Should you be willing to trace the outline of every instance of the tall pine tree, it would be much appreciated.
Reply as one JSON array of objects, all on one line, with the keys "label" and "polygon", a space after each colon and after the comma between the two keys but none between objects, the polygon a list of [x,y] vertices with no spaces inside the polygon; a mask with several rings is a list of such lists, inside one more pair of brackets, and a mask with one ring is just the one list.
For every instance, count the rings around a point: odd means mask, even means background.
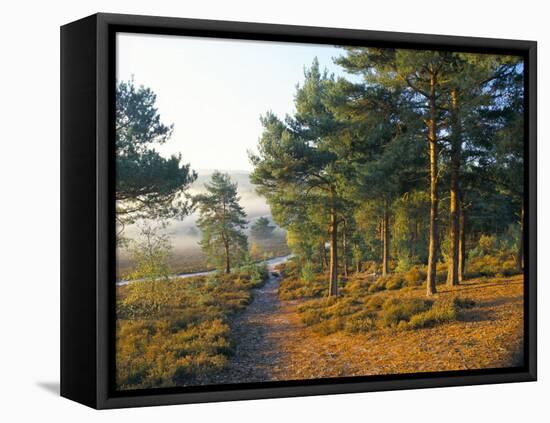
[{"label": "tall pine tree", "polygon": [[[328,107],[328,94],[334,81],[326,72],[321,72],[316,58],[310,68],[305,73],[305,80],[302,86],[298,86],[295,98],[296,114],[283,122],[269,112],[262,120],[264,130],[258,148],[259,154],[250,156],[255,169],[251,176],[251,181],[259,187],[259,192],[265,196],[273,211],[298,205],[302,208],[318,209],[322,212],[318,223],[327,225],[330,247],[329,282],[329,295],[334,296],[338,293],[339,228],[343,220],[344,205],[345,201],[342,194],[345,181],[345,172],[349,165],[342,157],[341,151],[343,144],[337,130],[339,123]],[[283,216],[274,214],[278,224],[288,228],[288,219],[300,217],[294,213],[284,210]]]}]

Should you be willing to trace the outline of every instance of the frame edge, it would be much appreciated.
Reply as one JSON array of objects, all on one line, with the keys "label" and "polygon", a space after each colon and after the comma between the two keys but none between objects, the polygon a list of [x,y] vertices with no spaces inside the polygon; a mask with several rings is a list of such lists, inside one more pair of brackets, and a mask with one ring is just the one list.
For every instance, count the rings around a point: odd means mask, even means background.
[{"label": "frame edge", "polygon": [[[536,231],[536,206],[536,42],[512,40],[360,30],[203,20],[100,13],[92,16],[97,22],[97,73],[96,77],[97,111],[97,155],[96,159],[97,207],[97,244],[95,250],[97,257],[97,316],[96,403],[92,406],[101,409],[128,407],[287,397],[442,387],[533,381],[537,381],[536,344]],[[108,185],[107,181],[108,161],[109,118],[106,111],[109,106],[109,66],[112,58],[109,54],[110,33],[112,27],[121,26],[145,26],[155,29],[168,27],[173,29],[186,28],[249,34],[266,35],[274,32],[281,36],[296,37],[309,37],[317,34],[322,37],[337,38],[351,37],[365,41],[385,40],[391,42],[408,37],[417,37],[424,44],[436,43],[451,48],[459,44],[466,47],[487,46],[500,49],[511,47],[528,55],[530,67],[527,76],[529,80],[529,194],[529,243],[529,282],[531,286],[528,297],[530,317],[529,321],[528,364],[526,371],[485,375],[473,375],[402,380],[344,383],[290,387],[272,387],[226,391],[221,389],[198,393],[185,393],[113,397],[109,397],[108,374],[108,315],[109,311],[107,258],[104,254],[109,239],[105,232],[108,227]]]},{"label": "frame edge", "polygon": [[61,240],[60,263],[61,276],[60,287],[61,340],[60,375],[60,395],[94,408],[97,402],[95,390],[97,381],[96,366],[96,352],[97,332],[95,323],[97,315],[95,296],[95,255],[94,247],[96,243],[95,231],[95,138],[96,104],[95,82],[96,68],[95,52],[96,16],[91,16],[61,27],[60,36],[61,60],[61,87],[60,134],[61,165],[60,173],[61,197],[60,212]]}]

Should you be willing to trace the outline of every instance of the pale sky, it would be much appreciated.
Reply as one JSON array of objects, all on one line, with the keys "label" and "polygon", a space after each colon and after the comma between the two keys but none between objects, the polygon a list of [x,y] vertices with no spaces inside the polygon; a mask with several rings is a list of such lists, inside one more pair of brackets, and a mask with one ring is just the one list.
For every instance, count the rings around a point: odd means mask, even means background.
[{"label": "pale sky", "polygon": [[344,75],[343,71],[332,62],[332,58],[343,54],[343,50],[332,46],[322,45],[232,40],[175,36],[118,33],[117,38],[117,80],[129,80],[133,75],[135,84],[149,86],[157,95],[157,106],[163,122],[167,124],[174,123],[173,137],[164,146],[157,148],[163,155],[181,152],[184,163],[191,163],[192,169],[251,170],[247,154],[248,149],[254,150],[261,132],[260,116],[270,110],[282,118],[293,111],[293,99],[297,82],[302,84],[304,66],[310,66],[315,56],[319,60],[321,69],[326,68],[337,76]]}]

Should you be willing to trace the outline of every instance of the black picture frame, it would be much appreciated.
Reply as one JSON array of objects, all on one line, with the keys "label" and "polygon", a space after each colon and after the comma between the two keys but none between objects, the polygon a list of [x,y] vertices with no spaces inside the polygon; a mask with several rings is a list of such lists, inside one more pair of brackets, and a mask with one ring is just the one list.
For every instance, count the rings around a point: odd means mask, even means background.
[{"label": "black picture frame", "polygon": [[[533,41],[525,41],[327,28],[111,14],[99,13],[61,27],[61,395],[96,409],[267,398],[484,384],[535,381],[537,376],[536,249],[536,102],[537,44]],[[375,376],[182,388],[170,388],[117,392],[113,388],[114,308],[114,194],[114,137],[115,37],[116,32],[129,32],[239,39],[343,45],[382,46],[516,54],[524,57],[525,63],[525,210],[525,343],[525,366],[514,368]]]}]

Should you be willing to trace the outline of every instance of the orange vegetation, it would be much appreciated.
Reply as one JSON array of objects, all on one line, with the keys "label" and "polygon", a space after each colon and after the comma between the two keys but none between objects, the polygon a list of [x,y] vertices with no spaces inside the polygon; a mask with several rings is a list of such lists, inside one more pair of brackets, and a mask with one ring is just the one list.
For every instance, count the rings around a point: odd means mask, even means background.
[{"label": "orange vegetation", "polygon": [[[280,349],[285,352],[285,366],[277,366],[273,376],[276,380],[365,375],[406,373],[507,367],[521,364],[523,359],[523,275],[509,278],[474,279],[452,289],[439,285],[435,301],[443,301],[457,297],[467,298],[475,301],[473,307],[461,309],[457,320],[432,327],[413,330],[401,330],[397,328],[377,328],[369,332],[352,334],[341,331],[327,335],[320,334],[311,327],[305,326],[298,312],[300,301],[285,301],[281,311],[287,317],[289,329],[286,336],[280,337]],[[374,294],[384,300],[389,297],[403,299],[414,298],[425,299],[425,289],[420,287],[396,291],[385,291]]]}]

